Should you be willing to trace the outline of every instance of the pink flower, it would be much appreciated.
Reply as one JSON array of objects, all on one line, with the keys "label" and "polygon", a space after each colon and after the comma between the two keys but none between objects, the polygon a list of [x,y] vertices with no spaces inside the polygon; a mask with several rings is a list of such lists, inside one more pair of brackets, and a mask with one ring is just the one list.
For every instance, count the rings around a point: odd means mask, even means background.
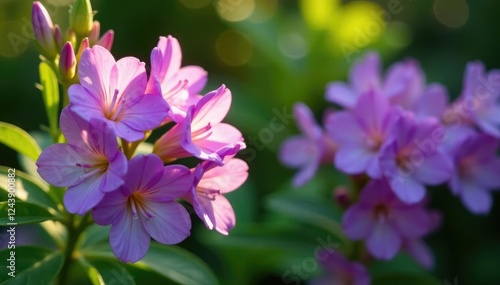
[{"label": "pink flower", "polygon": [[430,215],[425,209],[422,203],[409,205],[402,202],[396,197],[385,180],[372,180],[363,189],[360,196],[359,202],[351,206],[344,214],[342,221],[342,226],[345,233],[348,237],[354,240],[365,240],[368,251],[375,257],[381,259],[390,259],[395,256],[402,246],[404,240],[422,237],[432,229],[432,223]]},{"label": "pink flower", "polygon": [[330,252],[324,251],[319,253],[319,256],[326,256],[321,262],[323,266],[325,273],[322,277],[314,280],[309,284],[313,285],[370,285],[370,277],[365,267],[360,263],[349,260],[339,253],[337,252]]},{"label": "pink flower", "polygon": [[218,154],[224,158],[224,165],[220,167],[217,163],[210,161],[206,161],[200,164],[193,170],[194,180],[194,185],[191,191],[185,197],[193,206],[196,213],[204,222],[207,228],[211,230],[215,228],[219,232],[225,235],[235,226],[235,215],[232,207],[228,200],[222,195],[233,191],[240,187],[246,180],[248,176],[248,165],[242,160],[233,157],[239,150],[239,145],[234,148],[228,149]]},{"label": "pink flower", "polygon": [[125,175],[127,171],[127,161],[125,156],[119,149],[113,129],[104,121],[97,119],[92,119],[88,123],[66,108],[61,113],[60,121],[61,129],[67,140],[68,144],[54,144],[45,149],[37,160],[38,172],[42,178],[51,184],[60,187],[68,187],[64,197],[64,203],[67,209],[71,213],[83,214],[99,203],[105,194],[115,190],[123,184]]},{"label": "pink flower", "polygon": [[171,108],[169,112],[169,118],[178,123],[186,117],[186,112],[190,106],[196,104],[200,97],[198,94],[205,86],[207,79],[207,72],[202,68],[198,66],[186,66],[181,68],[181,63],[182,55],[180,46],[176,38],[169,36],[167,37],[160,37],[157,47],[152,50],[151,57],[152,75],[148,83],[148,91],[157,90],[159,84],[163,98],[167,101]]},{"label": "pink flower", "polygon": [[188,168],[181,165],[164,166],[162,162],[156,155],[139,155],[129,160],[129,171],[125,180],[125,184],[116,191],[107,194],[93,210],[93,218],[98,225],[107,225],[111,224],[110,243],[113,251],[118,258],[124,262],[135,262],[143,258],[149,247],[151,237],[160,243],[169,244],[177,244],[190,235],[191,223],[190,217],[185,208],[175,201],[186,193],[192,186],[193,178]]},{"label": "pink flower", "polygon": [[486,134],[470,133],[457,141],[451,151],[456,168],[448,184],[451,190],[455,195],[459,196],[469,211],[476,214],[485,214],[489,212],[493,203],[490,192],[500,187],[500,160],[496,155],[499,143],[498,139]]},{"label": "pink flower", "polygon": [[393,122],[397,116],[392,112],[387,98],[375,91],[369,91],[361,95],[361,96],[352,110],[342,111],[332,113],[327,117],[326,124],[326,128],[330,136],[338,145],[338,149],[335,155],[335,166],[342,171],[351,174],[357,174],[366,173],[372,178],[380,178],[382,174],[379,165],[380,150],[389,137],[392,130]]},{"label": "pink flower", "polygon": [[231,102],[231,92],[223,84],[220,88],[205,95],[196,105],[189,108],[185,119],[174,126],[155,142],[153,153],[157,154],[163,161],[168,162],[180,158],[192,156],[205,160],[210,160],[221,164],[222,160],[218,153],[225,148],[232,148],[236,145],[240,145],[243,150],[245,146],[242,135],[239,130],[232,126],[221,122],[229,110]]},{"label": "pink flower", "polygon": [[424,185],[437,185],[446,182],[450,177],[453,170],[453,165],[450,158],[439,149],[444,138],[444,131],[436,119],[430,118],[424,120],[418,121],[412,113],[402,111],[394,125],[390,140],[383,147],[380,151],[379,162],[383,176],[390,181],[390,185],[396,195],[403,201],[407,203],[415,203],[419,202],[424,198],[426,189]]},{"label": "pink flower", "polygon": [[311,111],[305,104],[299,102],[294,105],[294,113],[296,122],[302,134],[291,137],[284,141],[280,148],[279,157],[281,162],[285,165],[294,168],[301,168],[293,179],[293,185],[297,187],[307,183],[313,177],[324,158],[328,156],[327,160],[330,164],[333,155],[329,155],[333,143],[328,139],[319,125],[317,124]]},{"label": "pink flower", "polygon": [[113,128],[117,136],[128,141],[135,141],[143,139],[144,132],[155,128],[160,125],[167,115],[168,105],[159,94],[149,94],[145,96],[147,77],[144,63],[133,57],[126,57],[116,61],[108,50],[97,45],[84,51],[78,66],[78,72],[80,83],[71,86],[68,91],[71,110],[83,118],[100,118],[109,122]]}]

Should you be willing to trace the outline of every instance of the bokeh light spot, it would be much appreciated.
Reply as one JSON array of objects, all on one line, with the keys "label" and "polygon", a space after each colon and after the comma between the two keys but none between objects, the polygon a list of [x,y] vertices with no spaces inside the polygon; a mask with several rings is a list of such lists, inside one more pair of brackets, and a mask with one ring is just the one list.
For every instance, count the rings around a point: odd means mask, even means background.
[{"label": "bokeh light spot", "polygon": [[277,0],[255,0],[255,9],[249,20],[256,23],[262,23],[267,21],[271,19],[276,13],[278,7],[278,3]]},{"label": "bokeh light spot", "polygon": [[464,0],[436,0],[433,7],[435,18],[442,24],[448,27],[453,28],[458,28],[466,24],[468,20],[469,16],[469,7],[468,3]]},{"label": "bokeh light spot", "polygon": [[291,33],[281,34],[278,38],[277,43],[280,50],[284,55],[290,58],[296,59],[301,58],[307,55],[308,49],[307,42],[301,34],[294,32],[289,32]]},{"label": "bokeh light spot", "polygon": [[215,44],[216,52],[219,58],[226,64],[230,66],[240,66],[248,62],[252,56],[253,48],[252,44],[249,38],[245,35],[237,31],[233,30],[226,30],[218,36]]},{"label": "bokeh light spot", "polygon": [[241,21],[246,19],[251,16],[255,9],[255,0],[217,0],[215,3],[217,12],[221,18],[228,21],[235,22]]}]

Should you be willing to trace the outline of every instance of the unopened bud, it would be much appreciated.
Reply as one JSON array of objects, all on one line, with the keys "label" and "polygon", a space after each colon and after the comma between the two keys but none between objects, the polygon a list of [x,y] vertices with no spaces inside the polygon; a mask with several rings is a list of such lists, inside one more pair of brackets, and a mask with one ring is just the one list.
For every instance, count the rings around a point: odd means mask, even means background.
[{"label": "unopened bud", "polygon": [[64,42],[64,38],[63,37],[62,32],[59,26],[57,25],[58,24],[54,25],[54,37],[56,44],[58,50],[61,50],[63,46]]},{"label": "unopened bud", "polygon": [[76,0],[73,5],[70,12],[70,26],[76,34],[80,37],[84,37],[88,36],[92,29],[93,23],[93,13],[91,4],[89,0]]},{"label": "unopened bud", "polygon": [[84,38],[81,43],[80,45],[77,53],[76,56],[78,63],[80,60],[81,56],[86,49],[90,47],[89,43],[89,39],[88,38]]},{"label": "unopened bud", "polygon": [[108,30],[99,40],[96,44],[97,45],[99,45],[105,48],[110,51],[112,47],[114,39],[114,31],[112,30]]},{"label": "unopened bud", "polygon": [[69,42],[74,46],[76,46],[76,35],[74,31],[70,28],[68,28],[66,32],[65,40]]},{"label": "unopened bud", "polygon": [[76,56],[72,45],[70,42],[66,42],[61,51],[60,57],[59,60],[59,69],[60,75],[63,80],[68,80],[72,79],[75,75],[76,67],[77,60],[76,62]]},{"label": "unopened bud", "polygon": [[334,199],[341,208],[348,208],[352,202],[352,198],[347,187],[345,186],[337,186],[333,191],[333,193]]},{"label": "unopened bud", "polygon": [[100,32],[100,22],[98,21],[94,21],[93,24],[92,29],[89,35],[89,40],[90,46],[93,46],[99,40]]},{"label": "unopened bud", "polygon": [[54,37],[54,27],[50,16],[44,6],[38,1],[33,3],[32,10],[32,23],[34,35],[36,39],[41,52],[45,56],[50,59],[54,59],[58,52],[56,47],[56,43]]}]

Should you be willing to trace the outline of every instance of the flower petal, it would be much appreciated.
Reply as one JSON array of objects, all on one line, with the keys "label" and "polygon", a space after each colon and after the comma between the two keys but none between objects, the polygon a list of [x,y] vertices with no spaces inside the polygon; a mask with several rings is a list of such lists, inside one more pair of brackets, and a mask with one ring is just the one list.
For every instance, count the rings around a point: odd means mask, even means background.
[{"label": "flower petal", "polygon": [[101,200],[92,210],[92,216],[96,224],[103,226],[109,225],[113,223],[120,213],[126,210],[128,197],[124,195],[120,188],[119,190],[108,193],[104,196]]},{"label": "flower petal", "polygon": [[381,259],[388,260],[392,258],[396,255],[400,248],[402,244],[402,239],[394,229],[388,223],[382,222],[375,226],[371,234],[366,241],[367,247],[370,253],[377,258]]},{"label": "flower petal", "polygon": [[392,180],[390,180],[390,184],[392,189],[398,198],[402,201],[408,204],[412,204],[417,203],[423,200],[425,196],[426,189],[421,183],[417,181],[412,177],[399,176],[397,177],[392,177]]},{"label": "flower petal", "polygon": [[338,104],[343,107],[348,108],[353,108],[357,102],[358,96],[351,88],[350,86],[345,83],[341,82],[332,82],[327,85],[325,97],[327,101]]},{"label": "flower petal", "polygon": [[114,253],[121,261],[134,263],[142,259],[146,254],[150,244],[150,236],[143,225],[141,219],[133,218],[133,216],[129,209],[126,209],[117,216],[111,227],[109,240]]},{"label": "flower petal", "polygon": [[141,218],[148,233],[157,241],[164,244],[175,244],[179,243],[185,239],[190,235],[191,224],[191,220],[189,215],[185,208],[176,202],[158,202],[150,200],[146,202],[146,207],[148,211],[153,217],[144,221],[143,215]]},{"label": "flower petal", "polygon": [[367,167],[373,160],[377,159],[377,154],[361,146],[351,145],[353,146],[345,146],[338,149],[334,159],[335,161],[335,166],[342,171],[348,174],[358,174],[362,173],[366,171]]},{"label": "flower petal", "polygon": [[357,204],[352,206],[348,208],[344,215],[342,219],[342,226],[345,233],[348,237],[354,240],[358,240],[367,238],[373,230],[376,222],[372,214],[372,209]]},{"label": "flower petal", "polygon": [[446,182],[451,176],[453,169],[453,165],[451,159],[446,155],[438,151],[433,154],[429,156],[424,158],[422,163],[418,165],[415,165],[415,169],[414,176],[416,180],[420,181],[425,184],[430,185],[437,185]]},{"label": "flower petal", "polygon": [[201,98],[199,102],[197,103],[193,113],[192,127],[194,132],[195,131],[205,127],[209,124],[214,125],[221,122],[228,112],[232,101],[231,95],[231,91],[224,86],[226,85],[223,85],[216,90],[211,92],[210,92]]},{"label": "flower petal", "polygon": [[[87,93],[91,94],[97,98],[105,98],[110,86],[111,72],[114,67],[116,62],[111,53],[106,49],[100,46],[95,46],[92,48],[86,49],[83,53],[78,64],[78,75],[82,86],[90,92]],[[71,92],[67,91],[70,95],[70,103],[71,101]]]},{"label": "flower petal", "polygon": [[491,195],[487,190],[479,186],[473,184],[465,183],[462,186],[461,199],[464,204],[469,211],[475,214],[487,214],[491,209],[493,202]]},{"label": "flower petal", "polygon": [[188,82],[187,89],[190,94],[198,94],[205,87],[207,80],[207,73],[202,67],[196,66],[185,66],[180,69],[176,77],[180,80],[187,80]]},{"label": "flower petal", "polygon": [[64,204],[68,212],[75,214],[83,215],[84,214],[99,203],[105,194],[100,189],[103,183],[101,177],[94,176],[96,177],[90,177],[83,181],[79,184],[69,187],[65,193],[64,198]]},{"label": "flower petal", "polygon": [[212,168],[204,173],[202,179],[199,181],[198,186],[203,188],[212,189],[219,189],[221,193],[227,193],[232,191],[240,187],[246,180],[248,176],[248,166],[244,160],[234,158],[224,162],[224,166]]}]

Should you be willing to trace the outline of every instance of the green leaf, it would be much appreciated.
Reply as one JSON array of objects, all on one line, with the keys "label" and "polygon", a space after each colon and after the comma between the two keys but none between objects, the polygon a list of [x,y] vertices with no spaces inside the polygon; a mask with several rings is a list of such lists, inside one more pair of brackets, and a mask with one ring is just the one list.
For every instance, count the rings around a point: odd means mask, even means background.
[{"label": "green leaf", "polygon": [[[16,169],[15,172],[15,197],[23,201],[38,205],[42,207],[50,208],[49,211],[54,211],[58,209],[58,205],[52,198],[49,193],[49,187],[45,182]],[[0,189],[4,191],[8,192],[8,175],[13,172],[8,169],[13,169],[4,166],[0,166]]]},{"label": "green leaf", "polygon": [[27,132],[20,128],[14,125],[4,122],[0,122],[0,143],[4,144],[18,152],[28,156],[31,160],[36,161],[41,152],[41,150],[39,146],[36,142]]},{"label": "green leaf", "polygon": [[403,274],[395,274],[393,275],[383,276],[373,279],[372,285],[402,285],[400,284],[409,285],[442,285],[443,283],[439,280],[431,276],[425,275]]},{"label": "green leaf", "polygon": [[79,261],[85,269],[87,274],[93,285],[111,285],[115,284],[128,285],[134,285],[136,284],[133,277],[127,270],[124,265],[115,260],[105,259],[96,259],[90,260],[80,259]]},{"label": "green leaf", "polygon": [[24,202],[20,201],[16,201],[13,203],[9,200],[4,202],[0,202],[0,226],[5,226],[13,223],[22,224],[39,223],[47,220],[54,219],[54,216],[45,209],[37,205]]},{"label": "green leaf", "polygon": [[313,225],[328,231],[346,243],[347,239],[342,232],[340,224],[341,214],[339,209],[332,203],[328,203],[318,198],[288,193],[286,194],[281,193],[279,194],[271,195],[266,202],[266,209],[284,214],[294,219],[308,224]]},{"label": "green leaf", "polygon": [[[204,285],[208,285],[219,284],[215,276],[209,267],[198,257],[182,248],[175,246],[170,246],[152,243],[148,252],[142,260],[135,263],[132,266],[146,270],[151,270],[169,279],[181,284]],[[85,257],[89,259],[94,258],[111,258],[116,259],[108,245],[102,245],[82,250]]]},{"label": "green leaf", "polygon": [[45,62],[41,62],[39,66],[40,79],[41,85],[41,90],[48,118],[50,128],[53,135],[57,133],[58,127],[59,101],[59,88],[56,74],[52,69],[49,64]]},{"label": "green leaf", "polygon": [[11,252],[15,252],[15,278],[8,275],[10,269],[5,266],[0,266],[0,285],[15,285],[38,284],[50,284],[55,279],[63,264],[63,257],[61,252],[37,247],[27,246],[24,247],[17,247],[14,249],[7,249],[0,251],[0,259],[4,262],[11,257]]},{"label": "green leaf", "polygon": [[85,247],[89,247],[108,240],[109,236],[110,228],[110,226],[102,226],[95,224],[94,224],[90,226],[83,232],[81,239],[81,243],[80,247],[85,248]]}]

